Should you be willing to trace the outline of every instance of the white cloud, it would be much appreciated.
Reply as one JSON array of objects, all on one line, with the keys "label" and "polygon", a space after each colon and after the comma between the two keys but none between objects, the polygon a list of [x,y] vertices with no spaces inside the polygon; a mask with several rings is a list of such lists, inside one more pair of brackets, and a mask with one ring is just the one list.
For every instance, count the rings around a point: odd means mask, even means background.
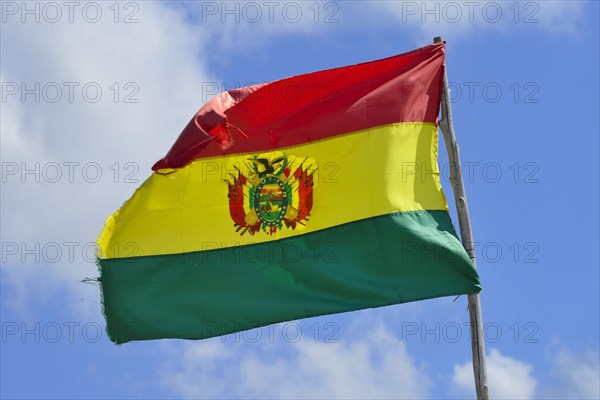
[{"label": "white cloud", "polygon": [[[580,27],[581,20],[584,15],[584,10],[586,6],[586,2],[582,1],[557,1],[548,1],[538,2],[539,10],[532,18],[539,20],[540,28],[553,32],[562,33],[576,33]],[[530,13],[537,9],[529,7],[526,11]]]},{"label": "white cloud", "polygon": [[[410,355],[406,344],[392,334],[391,328],[377,319],[359,317],[351,320],[351,332],[371,332],[365,335],[348,337],[337,343],[315,343],[309,335],[297,342],[282,341],[277,328],[263,327],[259,336],[254,332],[232,335],[201,342],[164,342],[165,362],[158,373],[162,384],[177,397],[194,398],[427,398],[435,397],[474,398],[475,394],[472,366],[470,362],[455,364],[448,378],[446,365],[437,365],[435,371],[421,363]],[[497,349],[491,348],[487,358],[489,392],[492,399],[528,399],[549,398],[590,399],[599,398],[599,380],[600,372],[597,350],[577,354],[564,348],[550,355],[550,373],[539,366],[503,354]],[[249,340],[259,337],[258,341]]]},{"label": "white cloud", "polygon": [[597,351],[591,350],[584,352],[578,354],[563,348],[550,357],[553,368],[550,374],[549,379],[550,383],[546,386],[540,396],[546,398],[577,399],[600,399],[600,355]]},{"label": "white cloud", "polygon": [[[499,351],[492,348],[487,358],[488,385],[490,398],[503,399],[533,399],[537,384],[537,380],[532,376],[533,366],[513,358],[502,355]],[[454,372],[452,378],[453,388],[463,395],[475,397],[473,371],[471,362],[466,363],[454,366]]]},{"label": "white cloud", "polygon": [[[556,399],[595,399],[600,398],[600,357],[598,351],[591,350],[579,353],[563,348],[554,352],[549,356],[550,366],[550,373],[535,372],[533,365],[501,354],[497,349],[491,349],[487,359],[488,381],[490,398],[505,399],[537,399],[541,398]],[[468,362],[460,365],[455,365],[452,380],[452,391],[461,395],[475,397],[472,364]]]},{"label": "white cloud", "polygon": [[485,31],[499,33],[510,34],[516,30],[531,29],[562,33],[573,33],[580,22],[586,3],[579,1],[538,1],[502,2],[486,0],[482,1],[371,1],[367,12],[360,15],[371,20],[377,20],[382,24],[393,24],[410,32],[419,43],[430,41],[433,37],[441,35],[447,40],[453,41],[469,37],[474,33],[480,34]]},{"label": "white cloud", "polygon": [[[417,364],[407,352],[406,345],[394,337],[384,328],[379,327],[363,338],[337,343],[315,343],[310,340],[300,341],[296,343],[269,343],[250,346],[223,344],[217,338],[203,343],[186,344],[183,356],[168,362],[162,371],[163,383],[177,395],[187,398],[351,398],[427,398],[431,385],[431,381],[425,369]],[[177,352],[171,351],[175,357]]]},{"label": "white cloud", "polygon": [[[102,3],[103,17],[96,23],[85,22],[79,9],[70,23],[65,9],[61,21],[50,23],[41,18],[38,24],[30,14],[24,24],[19,15],[2,15],[7,19],[2,25],[2,118],[1,122],[2,180],[2,254],[3,284],[10,284],[16,291],[11,303],[22,311],[30,294],[41,296],[66,288],[73,296],[91,301],[69,303],[92,305],[94,314],[99,317],[98,288],[77,282],[83,278],[97,275],[92,246],[106,217],[120,206],[149,174],[151,165],[165,154],[178,134],[201,104],[203,82],[211,80],[196,52],[204,44],[200,30],[184,21],[186,16],[157,2],[141,2],[136,16],[138,23],[115,23],[110,9],[111,3]],[[22,88],[34,91],[22,98]],[[137,103],[124,102],[126,94]],[[94,89],[99,87],[102,95],[97,97]],[[83,92],[85,85],[92,90]],[[26,169],[34,172],[23,174]]]},{"label": "white cloud", "polygon": [[252,2],[248,1],[222,2],[184,2],[178,6],[185,10],[189,21],[202,26],[206,39],[207,48],[214,54],[225,54],[233,52],[237,54],[249,54],[253,57],[258,57],[257,50],[272,40],[289,35],[297,34],[306,37],[321,35],[326,27],[337,25],[342,11],[339,5],[327,0],[317,0],[309,2],[301,2],[289,0],[272,2]]}]

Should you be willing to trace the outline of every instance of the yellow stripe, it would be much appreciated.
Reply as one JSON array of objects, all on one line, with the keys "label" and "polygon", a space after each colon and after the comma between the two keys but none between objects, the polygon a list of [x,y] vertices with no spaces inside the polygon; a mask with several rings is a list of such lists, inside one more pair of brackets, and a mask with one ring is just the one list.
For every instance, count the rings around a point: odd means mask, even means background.
[{"label": "yellow stripe", "polygon": [[[229,211],[228,186],[225,181],[232,181],[232,175],[237,176],[236,165],[243,173],[252,154],[247,154],[201,159],[165,175],[155,173],[150,176],[120,210],[109,217],[98,240],[101,258],[114,258],[191,252],[270,241],[311,232],[370,217],[397,212],[420,210],[447,210],[447,204],[441,189],[437,159],[437,128],[432,123],[398,123],[355,132],[323,140],[258,155],[270,159],[284,153],[298,164],[307,158],[303,165],[314,171],[313,206],[308,220],[294,230],[284,226],[271,236],[260,230],[254,235],[237,233]],[[296,194],[292,206],[298,207],[298,199]]]}]

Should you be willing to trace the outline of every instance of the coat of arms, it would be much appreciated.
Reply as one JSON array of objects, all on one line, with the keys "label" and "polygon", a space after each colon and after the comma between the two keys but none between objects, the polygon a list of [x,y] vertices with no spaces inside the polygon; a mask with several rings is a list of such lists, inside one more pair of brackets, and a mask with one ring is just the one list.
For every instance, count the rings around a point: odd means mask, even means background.
[{"label": "coat of arms", "polygon": [[230,213],[237,231],[242,235],[247,232],[253,235],[260,230],[270,235],[285,227],[295,229],[298,224],[305,225],[313,205],[313,175],[316,170],[316,165],[305,159],[299,163],[295,157],[284,154],[279,156],[270,158],[255,155],[247,159],[242,168],[236,167],[237,177],[231,173],[232,180],[227,182]]}]

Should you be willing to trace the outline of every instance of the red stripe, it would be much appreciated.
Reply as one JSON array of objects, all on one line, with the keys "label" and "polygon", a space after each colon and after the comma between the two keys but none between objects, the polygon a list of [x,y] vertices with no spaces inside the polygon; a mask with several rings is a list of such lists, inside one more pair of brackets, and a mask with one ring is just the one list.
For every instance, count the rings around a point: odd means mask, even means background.
[{"label": "red stripe", "polygon": [[251,152],[262,152],[283,147],[293,146],[367,128],[398,122],[436,122],[439,109],[445,54],[444,44],[434,44],[406,53],[385,59],[297,76],[270,83],[243,88],[226,92],[205,104],[185,128],[167,155],[153,166],[154,170],[165,168],[179,168],[196,159],[224,155]]}]

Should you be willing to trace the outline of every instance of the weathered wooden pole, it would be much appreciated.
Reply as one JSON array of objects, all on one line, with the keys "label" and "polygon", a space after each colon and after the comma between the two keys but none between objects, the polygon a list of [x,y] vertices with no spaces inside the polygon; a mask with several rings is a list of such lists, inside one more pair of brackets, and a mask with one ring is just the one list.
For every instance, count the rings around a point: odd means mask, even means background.
[{"label": "weathered wooden pole", "polygon": [[[458,217],[462,243],[471,260],[475,265],[475,256],[471,226],[460,161],[459,150],[453,127],[450,96],[446,68],[444,72],[441,104],[442,106],[442,119],[439,124],[443,134],[447,150],[450,167],[450,178],[453,190]],[[470,321],[472,355],[474,375],[477,399],[482,400],[488,400],[487,372],[481,308],[479,294],[469,294],[468,299],[468,306]],[[434,37],[434,43],[439,43],[443,41],[442,37]]]}]

